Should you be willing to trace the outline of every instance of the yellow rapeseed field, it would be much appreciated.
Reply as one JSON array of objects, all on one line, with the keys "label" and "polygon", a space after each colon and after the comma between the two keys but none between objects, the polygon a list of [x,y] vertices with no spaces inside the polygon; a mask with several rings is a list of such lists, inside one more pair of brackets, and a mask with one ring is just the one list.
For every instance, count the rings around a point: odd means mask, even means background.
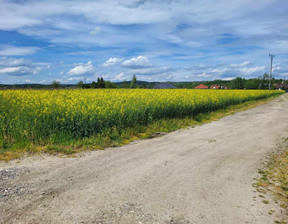
[{"label": "yellow rapeseed field", "polygon": [[0,91],[0,148],[14,147],[13,145],[21,146],[21,142],[26,142],[37,145],[43,145],[47,144],[55,139],[77,139],[97,134],[110,128],[122,129],[139,125],[146,125],[151,122],[160,119],[191,117],[203,112],[212,111],[232,105],[241,103],[245,101],[254,100],[283,93],[279,91],[253,90],[186,90],[182,89],[164,90],[132,89],[77,89],[75,90],[12,90]]}]

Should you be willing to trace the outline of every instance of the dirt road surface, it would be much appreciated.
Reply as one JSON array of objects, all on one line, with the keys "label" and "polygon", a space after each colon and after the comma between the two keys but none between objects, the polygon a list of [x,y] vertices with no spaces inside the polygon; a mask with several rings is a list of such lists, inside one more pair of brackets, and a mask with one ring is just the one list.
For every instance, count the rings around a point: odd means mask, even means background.
[{"label": "dirt road surface", "polygon": [[265,205],[252,185],[259,169],[270,153],[277,149],[277,145],[281,143],[283,137],[288,137],[288,94],[284,94],[267,104],[231,115],[214,122],[193,128],[183,129],[157,138],[138,141],[122,147],[86,153],[82,156],[77,158],[62,158],[44,155],[15,160],[8,163],[0,161],[0,223],[118,223],[132,224],[143,223],[234,223],[274,223],[276,217],[267,213],[272,209],[279,211],[277,204],[268,196],[269,204]]}]

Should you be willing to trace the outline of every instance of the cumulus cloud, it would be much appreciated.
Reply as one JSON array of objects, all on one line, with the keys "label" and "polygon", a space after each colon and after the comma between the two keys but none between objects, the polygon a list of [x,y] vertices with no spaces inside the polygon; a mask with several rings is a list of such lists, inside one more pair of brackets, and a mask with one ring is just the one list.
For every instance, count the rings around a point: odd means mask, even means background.
[{"label": "cumulus cloud", "polygon": [[[107,43],[111,43],[111,39],[115,39],[112,33],[119,33],[116,27],[114,32],[112,26],[123,25],[144,25],[146,29],[141,29],[141,35],[137,35],[138,42],[141,36],[145,39],[160,39],[171,43],[182,44],[185,46],[193,48],[203,46],[203,41],[210,40],[209,45],[213,43],[218,37],[233,31],[237,37],[238,35],[245,36],[245,41],[255,41],[254,37],[263,42],[271,44],[271,41],[266,41],[268,36],[282,36],[282,42],[279,40],[274,44],[283,46],[283,39],[287,28],[285,24],[287,12],[287,5],[281,4],[281,0],[267,1],[256,1],[251,8],[247,9],[248,0],[235,0],[232,5],[230,0],[216,1],[209,1],[204,3],[200,0],[196,1],[189,0],[183,1],[169,0],[166,5],[161,1],[147,1],[143,0],[131,1],[116,0],[96,1],[72,1],[21,1],[21,4],[14,1],[0,1],[0,12],[1,16],[0,25],[0,29],[5,30],[12,30],[27,29],[31,31],[26,33],[36,37],[38,32],[43,38],[51,37],[54,41],[72,41],[76,39],[80,41],[79,32],[67,33],[67,31],[82,29],[81,30],[84,35],[91,34],[94,40],[105,25],[107,25],[110,39]],[[125,33],[120,41],[128,37],[131,43],[136,36],[134,31],[132,36]],[[271,10],[276,13],[270,14],[270,21],[268,24],[262,21]],[[86,23],[77,24],[80,17]],[[86,42],[88,38],[82,38],[82,43]],[[53,37],[60,35],[60,39]],[[72,34],[73,38],[67,38]],[[152,25],[151,28],[145,25]],[[46,29],[46,33],[42,32]]]},{"label": "cumulus cloud", "polygon": [[[275,62],[287,60],[288,49],[287,34],[287,4],[283,4],[281,0],[269,0],[253,2],[253,7],[247,7],[248,0],[229,0],[217,1],[185,0],[181,1],[173,0],[166,1],[136,0],[130,0],[80,1],[76,0],[66,1],[20,1],[0,0],[0,29],[4,34],[3,43],[10,43],[6,45],[0,45],[0,56],[14,56],[35,54],[40,49],[34,46],[28,47],[13,46],[13,43],[23,43],[22,38],[27,38],[45,50],[46,59],[56,52],[62,55],[65,62],[71,61],[71,55],[77,55],[77,60],[90,60],[86,57],[101,58],[109,59],[98,67],[108,73],[116,73],[115,69],[112,65],[119,64],[122,68],[117,73],[124,72],[129,75],[135,72],[148,80],[149,76],[161,74],[165,77],[171,77],[165,73],[170,73],[158,64],[172,66],[175,80],[179,80],[186,75],[209,74],[211,79],[239,75],[251,76],[263,73],[263,65],[269,66],[268,53],[276,54]],[[65,74],[73,76],[95,74],[95,69],[92,64],[76,64],[72,68],[71,64],[64,64],[61,69],[66,69]],[[43,65],[28,64],[16,62],[20,64],[14,66],[10,65],[0,67],[1,71],[7,74],[23,74],[35,71],[37,66],[43,68]],[[128,59],[124,62],[115,58],[108,58],[112,55]],[[60,74],[60,68],[56,68],[52,66],[53,74]],[[278,65],[273,68],[274,74],[280,74]],[[281,72],[287,68],[288,64],[282,64]],[[216,65],[225,61],[225,65]],[[266,18],[269,13],[269,22]],[[143,55],[137,57],[130,55]],[[10,33],[4,31],[15,31]],[[49,73],[45,74],[50,77]],[[267,55],[266,59],[263,55]]]},{"label": "cumulus cloud", "polygon": [[28,60],[23,58],[18,58],[4,57],[0,57],[0,66],[8,66],[6,67],[15,66],[22,66],[26,65],[31,64],[31,61]]},{"label": "cumulus cloud", "polygon": [[89,62],[86,64],[80,64],[71,69],[67,74],[71,76],[78,75],[90,75],[94,73],[95,71],[94,66],[93,66],[91,61],[87,61]]},{"label": "cumulus cloud", "polygon": [[274,72],[275,71],[280,71],[281,69],[280,65],[282,64],[279,63],[275,63],[277,64],[273,65],[272,71]]},{"label": "cumulus cloud", "polygon": [[40,71],[46,68],[47,68],[48,63],[41,63],[33,62],[33,61],[22,58],[13,58],[1,57],[0,60],[0,74],[11,76],[23,76],[27,75],[36,74]]},{"label": "cumulus cloud", "polygon": [[[263,74],[265,71],[266,67],[264,66],[251,66],[251,64],[249,61],[245,61],[245,62],[237,64],[230,64],[225,66],[225,64],[220,64],[216,66],[206,66],[205,69],[204,68],[202,72],[197,72],[198,69],[195,70],[196,72],[197,73],[191,76],[196,78],[199,77],[205,78],[216,79],[220,78],[221,79],[225,79],[233,77],[243,77],[247,78],[256,77]],[[185,72],[185,67],[184,70]]]},{"label": "cumulus cloud", "polygon": [[113,80],[118,81],[123,81],[125,78],[125,76],[123,72],[119,73],[121,74],[116,75],[113,79]]},{"label": "cumulus cloud", "polygon": [[31,74],[31,70],[28,67],[22,66],[18,67],[14,67],[2,68],[0,70],[0,74],[16,75],[20,76],[29,74],[30,72]]},{"label": "cumulus cloud", "polygon": [[122,67],[128,68],[131,69],[135,69],[151,67],[152,66],[148,58],[144,56],[137,56],[139,57],[135,57],[128,60],[126,60],[122,63]]},{"label": "cumulus cloud", "polygon": [[40,48],[36,47],[22,47],[7,45],[0,45],[0,56],[18,56],[34,54]]},{"label": "cumulus cloud", "polygon": [[261,75],[265,72],[265,66],[244,67],[238,67],[232,68],[228,66],[229,67],[225,67],[217,69],[212,70],[210,73],[217,77],[217,76],[223,79],[224,78],[237,77],[237,76],[249,78],[250,77],[255,77]]},{"label": "cumulus cloud", "polygon": [[114,57],[110,58],[104,63],[103,64],[104,67],[106,67],[114,65],[122,61],[122,59],[120,58],[115,57],[113,58]]}]

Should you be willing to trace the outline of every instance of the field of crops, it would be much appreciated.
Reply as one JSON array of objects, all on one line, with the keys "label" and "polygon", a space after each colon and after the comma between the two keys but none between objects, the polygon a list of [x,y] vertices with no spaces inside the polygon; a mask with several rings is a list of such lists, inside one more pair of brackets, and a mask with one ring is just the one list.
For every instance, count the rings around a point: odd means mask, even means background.
[{"label": "field of crops", "polygon": [[221,108],[251,100],[263,98],[283,93],[279,91],[251,90],[157,90],[138,89],[132,90],[128,89],[114,90],[111,89],[85,90],[14,90],[0,91],[0,148],[4,149],[12,147],[24,147],[27,143],[35,145],[45,145],[51,143],[58,143],[65,140],[79,139],[92,136],[108,129],[116,128],[119,130],[140,125],[146,125],[158,119],[181,118],[194,116],[203,112],[213,111]]}]

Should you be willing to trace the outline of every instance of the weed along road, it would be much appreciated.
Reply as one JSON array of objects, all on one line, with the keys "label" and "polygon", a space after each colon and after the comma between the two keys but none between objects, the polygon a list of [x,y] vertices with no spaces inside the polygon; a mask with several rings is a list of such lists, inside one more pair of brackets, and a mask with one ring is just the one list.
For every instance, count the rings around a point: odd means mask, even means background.
[{"label": "weed along road", "polygon": [[192,128],[184,129],[156,138],[138,141],[126,146],[99,151],[88,152],[75,158],[63,158],[45,155],[29,157],[8,162],[0,162],[0,223],[134,223],[274,223],[276,216],[267,214],[272,208],[280,212],[273,199],[266,196],[270,203],[264,204],[253,186],[258,169],[262,167],[268,155],[275,150],[288,135],[288,93],[283,95],[266,104],[228,116],[217,121]]}]

